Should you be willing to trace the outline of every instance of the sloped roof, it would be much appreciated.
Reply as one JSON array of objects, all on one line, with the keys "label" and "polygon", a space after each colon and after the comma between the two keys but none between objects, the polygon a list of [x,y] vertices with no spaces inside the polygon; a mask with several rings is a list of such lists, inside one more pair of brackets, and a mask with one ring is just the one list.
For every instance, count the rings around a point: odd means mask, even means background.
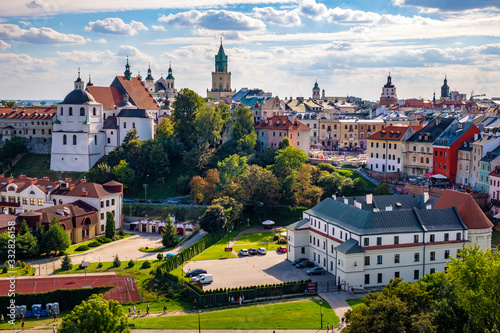
[{"label": "sloped roof", "polygon": [[441,146],[445,146],[449,147],[450,146],[461,137],[470,130],[475,128],[476,131],[479,132],[479,130],[473,123],[469,122],[463,123],[456,123],[452,124],[435,140],[434,145]]},{"label": "sloped roof", "polygon": [[72,91],[64,98],[63,102],[57,103],[60,104],[65,104],[76,105],[85,104],[93,102],[96,102],[93,96],[88,92],[84,90],[76,89]]},{"label": "sloped roof", "polygon": [[493,227],[493,225],[469,193],[462,192],[446,189],[440,197],[434,207],[435,209],[440,208],[448,208],[456,206],[461,217],[466,226],[470,229],[484,229]]},{"label": "sloped roof", "polygon": [[30,119],[37,120],[52,119],[56,113],[56,107],[17,107],[13,108],[7,107],[0,107],[0,119]]},{"label": "sloped roof", "polygon": [[[463,230],[465,226],[463,223],[456,207],[454,208],[448,208],[434,209],[430,210],[422,209],[416,210],[418,216],[423,226],[429,231],[461,230]],[[457,221],[462,222],[458,224]]]},{"label": "sloped roof", "polygon": [[358,241],[351,238],[334,248],[338,251],[342,253],[348,254],[357,253],[361,253],[365,252],[362,247],[358,244]]},{"label": "sloped roof", "polygon": [[110,116],[105,119],[103,127],[105,129],[118,129],[117,120],[116,116]]},{"label": "sloped roof", "polygon": [[404,126],[388,126],[388,127],[373,134],[369,137],[367,139],[383,140],[394,141],[402,141],[404,134],[408,131],[410,127]]},{"label": "sloped roof", "polygon": [[427,202],[424,202],[424,194],[417,195],[413,194],[396,194],[394,195],[381,195],[373,196],[372,204],[367,204],[366,200],[366,196],[336,197],[336,200],[340,202],[344,202],[344,199],[347,199],[348,204],[354,206],[354,201],[361,203],[363,211],[364,210],[372,211],[374,208],[378,208],[381,211],[386,209],[389,205],[394,210],[400,210],[418,208],[425,208],[427,204],[435,205],[436,200],[432,197],[428,198]]},{"label": "sloped roof", "polygon": [[117,116],[118,118],[123,117],[146,118],[150,118],[150,117],[147,111],[143,109],[122,109]]},{"label": "sloped roof", "polygon": [[85,89],[87,89],[97,102],[103,104],[103,108],[107,110],[115,109],[115,106],[120,105],[123,101],[123,97],[118,88],[116,87],[105,87],[93,86],[89,86]]},{"label": "sloped roof", "polygon": [[302,219],[298,221],[287,226],[286,228],[290,230],[296,230],[301,227],[308,223],[310,221],[307,219]]},{"label": "sloped roof", "polygon": [[71,184],[68,189],[60,188],[53,192],[53,195],[62,195],[78,197],[88,197],[97,198],[106,196],[117,193],[107,189],[101,185],[96,183],[92,183],[84,181],[80,181],[75,184]]},{"label": "sloped roof", "polygon": [[302,123],[296,119],[294,119],[294,122],[291,122],[288,116],[274,116],[266,119],[265,121],[255,125],[255,129],[267,129],[288,130],[292,129],[301,130],[310,130],[310,128]]},{"label": "sloped roof", "polygon": [[430,122],[424,127],[409,138],[405,141],[412,142],[432,142],[438,138],[441,133],[456,119],[452,118],[436,118]]},{"label": "sloped roof", "polygon": [[119,90],[121,86],[125,90],[121,93],[127,92],[129,96],[131,101],[139,108],[148,110],[155,109],[159,109],[159,107],[152,96],[139,78],[135,77],[131,77],[131,80],[129,80],[124,76],[117,76],[113,82],[111,86],[118,86]]}]

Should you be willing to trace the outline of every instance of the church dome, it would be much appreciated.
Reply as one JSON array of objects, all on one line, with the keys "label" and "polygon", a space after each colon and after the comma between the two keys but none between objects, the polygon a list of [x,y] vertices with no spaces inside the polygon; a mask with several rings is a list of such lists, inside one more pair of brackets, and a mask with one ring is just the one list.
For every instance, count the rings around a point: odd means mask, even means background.
[{"label": "church dome", "polygon": [[77,104],[75,105],[84,104],[90,102],[96,102],[92,95],[86,91],[84,90],[75,89],[66,96],[63,102],[58,104]]}]

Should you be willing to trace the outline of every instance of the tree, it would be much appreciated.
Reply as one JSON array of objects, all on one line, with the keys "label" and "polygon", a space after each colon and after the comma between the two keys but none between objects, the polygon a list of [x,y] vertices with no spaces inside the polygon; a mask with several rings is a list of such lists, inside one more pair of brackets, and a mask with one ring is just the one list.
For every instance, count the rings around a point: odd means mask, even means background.
[{"label": "tree", "polygon": [[134,181],[135,175],[135,174],[134,170],[130,168],[128,163],[124,160],[121,160],[118,165],[117,165],[113,168],[113,172],[117,181],[123,184],[124,188],[129,189],[132,185]]},{"label": "tree", "polygon": [[8,259],[8,248],[10,237],[10,235],[7,231],[0,234],[0,261],[3,261]]},{"label": "tree", "polygon": [[221,182],[224,186],[230,181],[234,180],[237,176],[244,176],[248,171],[248,165],[246,156],[240,156],[236,154],[233,154],[217,164],[219,172]]},{"label": "tree", "polygon": [[156,138],[161,139],[168,136],[173,136],[174,134],[174,129],[171,117],[163,117],[161,121],[158,125],[156,129]]},{"label": "tree", "polygon": [[179,240],[177,235],[177,231],[173,222],[171,218],[170,214],[169,214],[166,220],[165,225],[165,229],[162,235],[162,243],[164,247],[169,248],[174,247],[178,244]]},{"label": "tree", "polygon": [[259,214],[270,209],[272,207],[278,204],[278,202],[281,197],[281,188],[278,180],[271,171],[265,169],[256,165],[251,165],[249,168],[248,174],[241,180],[241,186],[244,190],[245,196],[245,203],[253,207],[255,213]]},{"label": "tree", "polygon": [[227,221],[224,208],[220,205],[216,204],[218,205],[213,205],[209,206],[205,212],[200,218],[200,227],[204,230],[208,232],[215,232],[219,230],[223,229]]},{"label": "tree", "polygon": [[263,160],[266,165],[270,165],[274,163],[275,160],[276,150],[270,146],[267,146],[264,152]]},{"label": "tree", "polygon": [[235,113],[235,121],[232,127],[232,140],[236,141],[237,148],[236,146],[237,151],[245,151],[254,150],[256,143],[256,135],[254,131],[254,120],[253,115],[251,111],[248,107],[240,106],[235,108],[234,115]]},{"label": "tree", "polygon": [[198,108],[195,118],[195,126],[197,131],[198,137],[201,142],[207,142],[210,146],[214,146],[221,138],[223,129],[225,124],[221,114],[217,111],[213,104],[203,105]]},{"label": "tree", "polygon": [[238,220],[240,216],[243,209],[243,204],[239,202],[232,197],[224,196],[222,196],[212,201],[212,204],[216,205],[220,205],[225,209],[226,215],[229,221],[234,222]]},{"label": "tree", "polygon": [[375,195],[390,195],[391,193],[389,189],[389,187],[387,183],[382,183],[375,189],[374,194]]},{"label": "tree", "polygon": [[76,332],[89,333],[114,332],[122,333],[125,332],[130,332],[128,325],[128,317],[123,313],[122,306],[116,301],[112,300],[108,301],[103,299],[102,295],[93,295],[86,301],[84,301],[73,309],[71,313],[64,317],[62,323],[60,330],[61,333],[72,333]]},{"label": "tree", "polygon": [[0,103],[5,107],[12,108],[16,106],[16,102],[14,101],[9,101],[1,100]]},{"label": "tree", "polygon": [[204,198],[203,192],[205,187],[205,180],[200,176],[194,176],[189,184],[190,188],[190,197],[194,202],[199,204],[199,203],[203,202]]},{"label": "tree", "polygon": [[203,99],[192,90],[184,88],[179,91],[173,104],[174,111],[173,112],[173,124],[175,136],[185,145],[189,147],[195,144],[197,137],[195,122],[197,110],[203,105]]},{"label": "tree", "polygon": [[40,220],[35,226],[33,233],[33,234],[37,240],[37,244],[41,244],[43,236],[45,233],[45,228],[42,222]]},{"label": "tree", "polygon": [[28,151],[25,140],[21,137],[15,136],[10,140],[6,140],[0,152],[1,153],[0,160],[2,160],[5,165],[9,165],[12,161],[18,154],[22,154]]},{"label": "tree", "polygon": [[116,230],[115,223],[114,218],[115,220],[113,213],[110,211],[109,210],[106,214],[106,215],[105,236],[110,239],[112,239],[115,234]]},{"label": "tree", "polygon": [[69,247],[70,243],[69,237],[64,228],[58,224],[58,220],[55,216],[52,221],[49,229],[43,236],[42,241],[40,245],[40,253],[47,253],[55,252],[56,254],[65,250]]},{"label": "tree", "polygon": [[72,264],[71,259],[68,254],[66,254],[63,259],[61,265],[61,269],[67,271],[72,269]]},{"label": "tree", "polygon": [[115,267],[119,267],[121,266],[121,262],[118,256],[118,254],[116,254],[114,259],[113,262],[113,266]]},{"label": "tree", "polygon": [[335,172],[329,174],[325,172],[319,177],[318,184],[323,190],[325,198],[326,197],[330,197],[338,192],[339,190],[340,185],[343,178],[342,176]]},{"label": "tree", "polygon": [[170,161],[167,155],[163,146],[159,141],[150,139],[142,142],[140,151],[141,161],[140,166],[142,171],[144,175],[149,175],[153,179],[158,179],[167,176],[170,172]]},{"label": "tree", "polygon": [[23,234],[19,233],[16,238],[16,254],[21,258],[30,258],[38,254],[38,248],[37,239],[28,231]]},{"label": "tree", "polygon": [[278,148],[280,150],[285,149],[287,147],[291,146],[290,138],[286,137],[279,143]]},{"label": "tree", "polygon": [[217,193],[218,188],[220,185],[219,171],[216,169],[210,169],[207,173],[204,180],[205,180],[205,185],[203,191],[204,198],[207,203],[210,203],[215,197]]},{"label": "tree", "polygon": [[303,164],[305,164],[308,160],[308,156],[300,149],[289,146],[282,150],[278,150],[275,159],[275,163],[272,167],[273,172],[278,178],[283,179],[287,177],[293,170],[299,170]]},{"label": "tree", "polygon": [[29,229],[29,228],[25,219],[23,219],[20,227],[18,235],[22,235],[26,234],[30,232]]},{"label": "tree", "polygon": [[92,167],[87,174],[88,181],[103,184],[112,180],[113,176],[112,170],[108,164],[104,162],[102,162]]}]

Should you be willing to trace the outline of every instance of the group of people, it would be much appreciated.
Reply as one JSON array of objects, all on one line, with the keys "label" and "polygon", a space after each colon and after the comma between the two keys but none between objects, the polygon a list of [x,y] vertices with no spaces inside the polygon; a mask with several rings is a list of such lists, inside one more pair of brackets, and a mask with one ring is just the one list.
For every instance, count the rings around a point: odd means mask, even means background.
[{"label": "group of people", "polygon": [[[244,295],[240,296],[239,296],[236,301],[237,304],[242,305],[242,302],[243,304],[245,297],[244,299]],[[228,305],[234,304],[235,302],[235,300],[233,296],[229,297],[228,298]]]},{"label": "group of people", "polygon": [[[129,317],[135,315],[136,315],[136,311],[137,313],[137,315],[141,315],[141,311],[140,308],[138,309],[137,310],[135,305],[131,307],[130,306],[128,307]],[[149,315],[150,313],[150,308],[148,303],[146,306],[146,315]],[[166,303],[163,308],[163,314],[166,314],[167,312],[167,308]]]},{"label": "group of people", "polygon": [[[331,332],[333,333],[336,328],[334,323],[330,326],[329,322],[328,324],[327,322],[327,333],[329,333],[331,328]],[[340,331],[344,326],[344,323],[348,323],[347,322],[344,317],[342,317],[338,327]]]}]

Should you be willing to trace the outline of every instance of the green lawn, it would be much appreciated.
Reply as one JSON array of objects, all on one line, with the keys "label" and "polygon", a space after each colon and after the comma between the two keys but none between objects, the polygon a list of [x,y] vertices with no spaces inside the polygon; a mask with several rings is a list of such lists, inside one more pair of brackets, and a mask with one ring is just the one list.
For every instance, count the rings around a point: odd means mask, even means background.
[{"label": "green lawn", "polygon": [[165,299],[163,300],[153,301],[149,302],[133,303],[122,304],[122,308],[124,313],[128,315],[128,307],[136,306],[136,310],[141,309],[141,314],[146,313],[146,308],[149,303],[150,313],[163,313],[163,306],[167,304],[167,313],[173,311],[183,311],[192,309],[192,302],[187,302],[169,299]]},{"label": "green lawn", "polygon": [[[102,262],[103,267],[100,268],[96,267],[100,264],[97,262],[91,262],[89,266],[86,270],[87,273],[112,272],[120,273],[126,275],[132,272],[139,272],[145,274],[147,274],[151,268],[152,268],[160,262],[156,259],[154,260],[150,260],[152,267],[148,269],[144,268],[140,268],[145,260],[135,261],[135,266],[131,268],[128,267],[128,261],[125,261],[125,258],[121,258],[121,263],[120,267],[114,267],[112,262]],[[54,274],[65,274],[84,273],[85,269],[79,267],[81,263],[74,263],[71,270],[66,271],[59,269],[54,270]]]},{"label": "green lawn", "polygon": [[[70,313],[70,311],[62,311],[60,315],[57,318],[55,323],[53,317],[41,317],[38,321],[35,316],[35,318],[25,318],[25,329],[32,329],[36,327],[43,329],[48,329],[52,330],[53,325],[56,324],[56,328],[59,329],[59,326],[62,322],[62,317]],[[0,330],[17,330],[21,331],[21,321],[16,319],[15,321],[15,325],[12,325],[6,321],[10,319],[8,318],[6,316],[4,324],[0,323]],[[4,313],[4,311],[1,312]]]},{"label": "green lawn", "polygon": [[500,231],[493,230],[492,237],[492,245],[495,246],[495,247],[500,245]]},{"label": "green lawn", "polygon": [[[72,255],[70,254],[81,253],[88,251],[88,250],[84,251],[76,251],[76,247],[77,248],[82,245],[87,245],[93,242],[98,240],[96,239],[92,239],[87,241],[74,244],[72,244],[67,250],[66,248],[65,254]],[[124,233],[123,237],[116,234],[120,237],[122,237],[121,239],[129,238],[130,237],[135,235],[131,233]],[[89,251],[90,250],[94,248],[90,246]]]},{"label": "green lawn", "polygon": [[354,309],[362,305],[363,305],[362,299],[360,298],[356,299],[347,299],[346,301],[352,309]]},{"label": "green lawn", "polygon": [[235,243],[236,244],[241,244],[260,243],[264,243],[268,241],[272,242],[275,235],[274,233],[270,232],[259,232],[257,233],[247,233],[242,235]]},{"label": "green lawn", "polygon": [[49,177],[53,181],[61,180],[67,178],[71,178],[74,182],[82,179],[85,173],[83,172],[68,172],[50,171],[50,154],[35,154],[29,153],[22,157],[19,161],[7,174],[8,176],[13,175],[11,176],[18,177],[21,173],[29,177],[34,177],[41,178],[45,176]]},{"label": "green lawn", "polygon": [[[258,329],[274,330],[295,329],[319,329],[321,321],[319,299],[315,300],[309,299],[303,299],[270,304],[235,306],[234,308],[212,311],[202,311],[200,315],[200,325],[202,329],[215,329],[222,330],[243,329],[247,330]],[[141,316],[133,318],[130,323],[134,324],[136,329],[198,329],[198,313],[193,313],[184,315],[171,315],[152,317]],[[323,301],[323,328],[326,329],[327,323],[338,325],[339,320],[327,302]]]},{"label": "green lawn", "polygon": [[13,275],[19,276],[34,275],[36,271],[36,268],[34,267],[30,267],[32,268],[28,270],[28,268],[16,267],[15,269],[11,269],[10,272],[6,273],[2,273],[1,274],[2,270],[0,270],[0,277],[7,277]]}]

